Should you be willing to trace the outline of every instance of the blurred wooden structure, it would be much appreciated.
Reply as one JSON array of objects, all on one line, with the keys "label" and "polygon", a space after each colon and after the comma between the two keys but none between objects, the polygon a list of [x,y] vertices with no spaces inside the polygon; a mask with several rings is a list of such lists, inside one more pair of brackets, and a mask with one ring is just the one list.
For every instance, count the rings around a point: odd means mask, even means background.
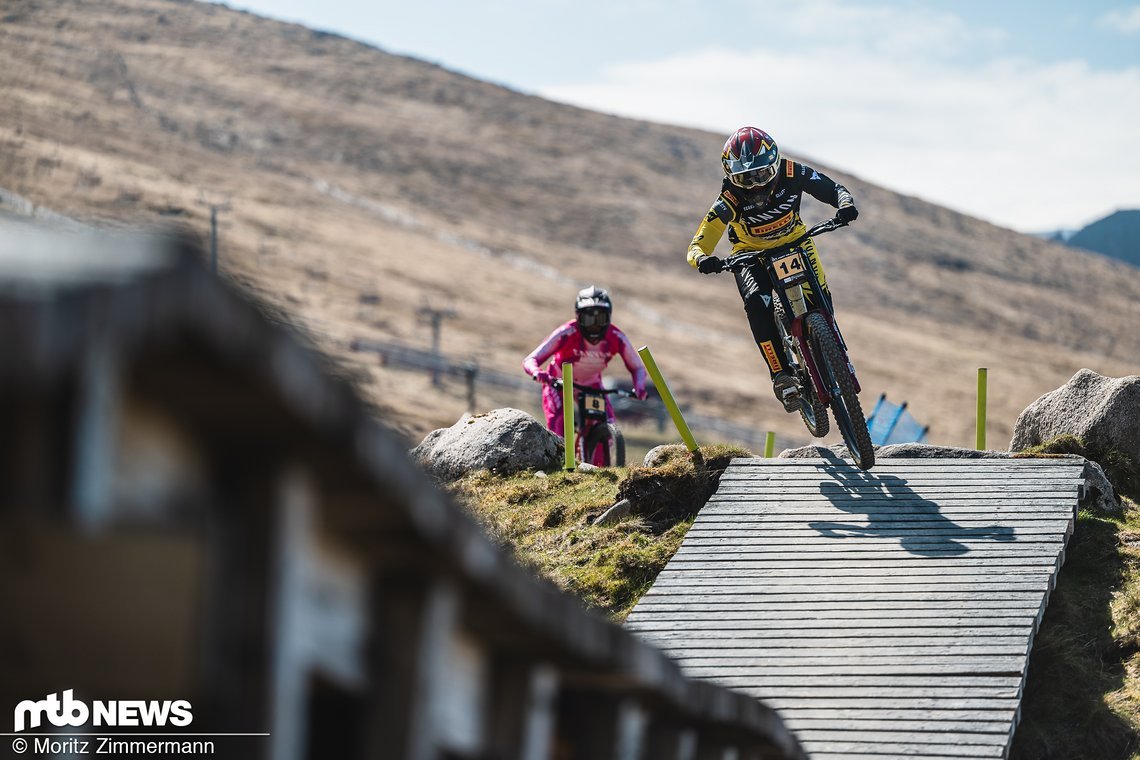
[{"label": "blurred wooden structure", "polygon": [[18,701],[70,688],[83,699],[186,699],[192,702],[195,732],[267,732],[269,737],[218,737],[216,755],[237,758],[397,758],[401,760],[798,759],[805,755],[775,712],[753,699],[706,682],[687,679],[667,656],[518,566],[460,509],[411,465],[402,442],[382,427],[331,366],[283,322],[206,270],[198,246],[176,237],[129,237],[18,231],[0,238],[0,725]]}]

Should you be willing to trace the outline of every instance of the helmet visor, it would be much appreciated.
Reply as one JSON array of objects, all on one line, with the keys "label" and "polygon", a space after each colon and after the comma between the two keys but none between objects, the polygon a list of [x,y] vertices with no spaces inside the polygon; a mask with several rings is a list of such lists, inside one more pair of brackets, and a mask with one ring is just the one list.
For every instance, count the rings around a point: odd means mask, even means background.
[{"label": "helmet visor", "polygon": [[595,329],[604,328],[608,326],[610,322],[610,315],[607,309],[597,307],[579,310],[577,315],[578,323],[583,329]]},{"label": "helmet visor", "polygon": [[754,189],[768,185],[776,176],[777,172],[777,165],[773,164],[769,166],[732,174],[729,178],[731,182],[739,187],[746,189]]}]

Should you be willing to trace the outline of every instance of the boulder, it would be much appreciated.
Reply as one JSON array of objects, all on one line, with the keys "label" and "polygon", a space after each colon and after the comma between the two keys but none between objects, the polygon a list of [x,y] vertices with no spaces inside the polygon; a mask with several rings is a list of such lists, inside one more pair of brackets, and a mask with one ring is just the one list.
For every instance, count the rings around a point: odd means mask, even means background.
[{"label": "boulder", "polygon": [[534,417],[518,409],[503,408],[477,415],[464,415],[455,425],[430,432],[410,453],[413,459],[430,474],[442,480],[452,480],[478,470],[488,470],[501,474],[511,474],[531,469],[545,470],[558,468],[563,458],[563,442]]},{"label": "boulder", "polygon": [[681,444],[663,444],[650,449],[645,456],[643,462],[643,466],[648,467],[659,467],[676,458],[689,456],[688,448]]},{"label": "boulder", "polygon": [[1140,376],[1109,378],[1087,369],[1081,369],[1063,386],[1040,397],[1018,416],[1010,446],[1010,451],[1020,451],[1028,447],[1044,443],[1066,434],[1080,438],[1092,453],[1118,451],[1136,462],[1140,461]]}]

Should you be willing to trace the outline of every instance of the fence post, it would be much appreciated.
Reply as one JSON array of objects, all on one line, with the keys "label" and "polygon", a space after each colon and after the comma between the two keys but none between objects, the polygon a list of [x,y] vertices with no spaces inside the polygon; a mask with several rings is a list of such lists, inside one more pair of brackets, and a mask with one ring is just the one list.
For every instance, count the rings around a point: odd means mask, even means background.
[{"label": "fence post", "polygon": [[987,396],[987,368],[979,368],[977,378],[977,397],[976,420],[976,450],[984,450],[986,447],[986,418]]},{"label": "fence post", "polygon": [[564,445],[565,456],[564,467],[568,472],[576,468],[574,449],[575,445],[574,410],[573,365],[569,362],[562,363],[563,399]]},{"label": "fence post", "polygon": [[471,414],[475,414],[476,402],[476,382],[478,371],[478,367],[471,362],[463,367],[466,384],[468,410]]},{"label": "fence post", "polygon": [[644,346],[638,349],[638,353],[646,367],[650,375],[686,446],[690,452],[697,453],[698,446],[653,358],[648,346]]},{"label": "fence post", "polygon": [[772,458],[774,453],[775,435],[774,431],[768,431],[766,434],[764,453],[764,458]]}]

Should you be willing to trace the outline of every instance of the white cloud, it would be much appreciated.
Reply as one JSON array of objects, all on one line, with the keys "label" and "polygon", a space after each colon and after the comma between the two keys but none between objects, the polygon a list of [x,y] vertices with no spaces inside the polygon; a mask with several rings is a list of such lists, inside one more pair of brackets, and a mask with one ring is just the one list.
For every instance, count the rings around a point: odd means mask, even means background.
[{"label": "white cloud", "polygon": [[[894,190],[913,194],[987,220],[1026,231],[1081,225],[1119,207],[1140,207],[1140,152],[1135,149],[1136,124],[1140,124],[1140,68],[1097,72],[1079,60],[1047,66],[1022,60],[988,57],[965,63],[952,63],[955,49],[992,47],[996,33],[972,30],[952,16],[929,17],[875,9],[861,11],[824,0],[796,4],[781,21],[792,33],[748,52],[719,49],[612,67],[597,81],[544,89],[543,96],[612,113],[728,132],[745,123],[769,130],[788,151],[846,171]],[[842,24],[843,28],[813,36],[804,31]]]},{"label": "white cloud", "polygon": [[1101,27],[1127,35],[1140,34],[1140,6],[1131,6],[1133,7],[1115,9],[1101,16],[1098,22]]}]

